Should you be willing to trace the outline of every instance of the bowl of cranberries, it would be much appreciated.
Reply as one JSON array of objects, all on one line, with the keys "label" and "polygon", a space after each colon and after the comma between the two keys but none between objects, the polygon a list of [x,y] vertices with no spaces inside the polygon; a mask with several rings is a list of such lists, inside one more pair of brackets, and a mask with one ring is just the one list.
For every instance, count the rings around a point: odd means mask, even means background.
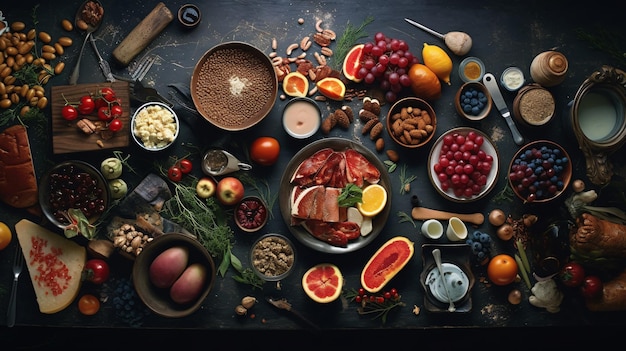
[{"label": "bowl of cranberries", "polygon": [[48,221],[59,228],[64,229],[79,216],[83,216],[93,225],[105,212],[109,206],[110,194],[107,181],[99,170],[87,162],[76,160],[68,160],[57,164],[48,170],[42,177],[39,184],[39,200],[43,213]]},{"label": "bowl of cranberries", "polygon": [[267,206],[261,198],[256,196],[246,196],[235,206],[234,215],[235,223],[239,229],[245,232],[255,232],[262,228],[266,224],[269,215]]},{"label": "bowl of cranberries", "polygon": [[529,143],[523,146],[516,152],[511,161],[509,167],[508,181],[510,186],[517,197],[526,203],[544,203],[558,198],[568,186],[571,180],[572,174],[572,169],[571,160],[566,150],[556,143],[548,140],[538,140]]},{"label": "bowl of cranberries", "polygon": [[433,185],[440,195],[449,200],[459,203],[465,203],[475,201],[483,198],[496,186],[499,169],[499,159],[498,152],[490,138],[479,130],[468,127],[459,127],[450,130],[439,137],[431,149],[429,157],[429,177]]}]

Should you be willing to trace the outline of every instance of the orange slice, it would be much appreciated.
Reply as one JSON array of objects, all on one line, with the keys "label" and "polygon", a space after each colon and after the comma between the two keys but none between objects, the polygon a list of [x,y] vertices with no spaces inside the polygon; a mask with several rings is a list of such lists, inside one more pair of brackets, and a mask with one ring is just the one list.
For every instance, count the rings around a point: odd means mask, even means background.
[{"label": "orange slice", "polygon": [[345,85],[340,79],[332,77],[328,77],[323,79],[322,79],[316,83],[318,89],[320,93],[328,98],[339,101],[343,100],[345,95],[346,89]]},{"label": "orange slice", "polygon": [[386,204],[387,200],[387,193],[385,188],[379,184],[371,184],[364,188],[362,194],[362,202],[356,204],[358,209],[364,217],[371,217],[375,216],[383,210]]},{"label": "orange slice", "polygon": [[291,72],[284,77],[283,82],[283,91],[288,95],[294,97],[305,97],[308,92],[308,87],[309,85],[308,78],[299,72],[295,71],[296,72]]}]

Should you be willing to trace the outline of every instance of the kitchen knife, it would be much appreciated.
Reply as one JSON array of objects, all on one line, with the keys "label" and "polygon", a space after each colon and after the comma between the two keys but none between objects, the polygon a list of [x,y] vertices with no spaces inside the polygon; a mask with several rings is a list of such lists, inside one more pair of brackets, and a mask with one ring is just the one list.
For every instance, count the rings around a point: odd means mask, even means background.
[{"label": "kitchen knife", "polygon": [[514,142],[518,145],[522,145],[524,143],[524,139],[518,130],[512,118],[509,110],[499,89],[498,84],[493,74],[489,73],[486,73],[483,78],[483,83],[487,88],[497,109],[505,120],[513,135]]}]

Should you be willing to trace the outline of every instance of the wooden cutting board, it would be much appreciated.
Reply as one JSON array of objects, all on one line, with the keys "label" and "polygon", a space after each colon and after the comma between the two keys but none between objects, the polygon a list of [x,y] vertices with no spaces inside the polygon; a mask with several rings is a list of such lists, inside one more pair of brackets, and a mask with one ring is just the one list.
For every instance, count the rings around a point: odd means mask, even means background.
[{"label": "wooden cutting board", "polygon": [[[53,153],[59,154],[128,147],[130,138],[130,95],[128,82],[118,81],[112,82],[81,84],[65,86],[55,86],[51,87],[52,131]],[[85,134],[76,125],[77,121],[84,117],[98,122],[97,111],[88,116],[81,116],[73,121],[66,121],[62,116],[61,112],[66,100],[72,104],[77,105],[81,97],[88,94],[95,95],[98,90],[105,87],[110,87],[116,92],[116,96],[120,99],[123,113],[120,119],[124,127],[107,139],[103,133]],[[102,141],[102,146],[98,144],[98,140]]]}]

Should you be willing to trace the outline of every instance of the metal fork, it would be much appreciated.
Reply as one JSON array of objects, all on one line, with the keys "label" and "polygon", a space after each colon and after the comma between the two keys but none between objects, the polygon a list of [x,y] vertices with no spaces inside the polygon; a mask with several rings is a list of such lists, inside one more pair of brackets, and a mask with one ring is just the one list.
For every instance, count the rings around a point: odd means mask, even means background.
[{"label": "metal fork", "polygon": [[9,308],[7,314],[7,326],[12,328],[15,324],[16,314],[16,296],[18,285],[19,277],[23,269],[24,259],[21,247],[20,247],[18,243],[15,254],[12,268],[14,277],[9,304]]},{"label": "metal fork", "polygon": [[159,55],[154,55],[145,56],[141,58],[129,73],[132,79],[141,81],[145,76],[152,66],[159,58]]}]

